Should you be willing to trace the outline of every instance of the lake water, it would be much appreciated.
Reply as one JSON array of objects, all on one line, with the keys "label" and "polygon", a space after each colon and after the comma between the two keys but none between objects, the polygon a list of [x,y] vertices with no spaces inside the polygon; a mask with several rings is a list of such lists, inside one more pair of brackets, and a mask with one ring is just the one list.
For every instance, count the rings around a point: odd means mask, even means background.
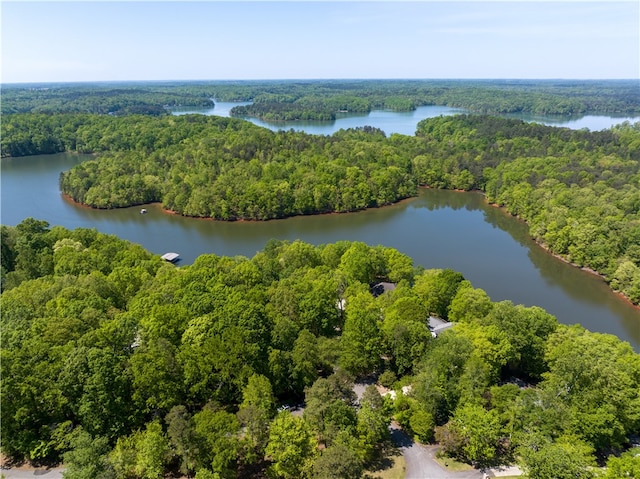
[{"label": "lake water", "polygon": [[610,128],[615,125],[625,122],[634,123],[640,121],[640,117],[618,116],[599,116],[595,115],[573,116],[558,116],[548,115],[544,116],[531,114],[509,114],[504,117],[521,119],[528,122],[537,122],[552,126],[564,127],[572,129],[581,129],[586,128],[592,131],[597,131]]},{"label": "lake water", "polygon": [[[255,118],[245,118],[256,125],[268,128],[274,131],[292,129],[313,134],[330,135],[341,129],[360,127],[366,125],[381,129],[388,135],[396,133],[414,136],[418,122],[424,119],[461,113],[466,113],[465,109],[453,108],[442,106],[421,106],[410,112],[396,112],[384,110],[376,110],[363,114],[343,114],[338,116],[335,121],[266,122]],[[618,116],[598,116],[594,115],[578,116],[543,116],[523,113],[517,114],[501,115],[505,117],[521,119],[528,122],[536,122],[548,125],[578,129],[587,128],[593,131],[603,130],[626,121],[633,122],[640,121],[640,117]],[[172,109],[172,113],[176,115],[189,114],[193,113],[226,117],[230,116],[230,111],[234,106],[247,105],[251,102],[215,102],[215,106],[211,108],[194,108]]]},{"label": "lake water", "polygon": [[146,206],[148,213],[141,216],[139,207],[113,210],[96,210],[75,205],[63,199],[58,188],[58,175],[87,157],[67,154],[1,160],[1,197],[0,220],[2,224],[15,225],[30,216],[69,228],[87,227],[141,244],[151,252],[161,254],[171,251],[180,253],[183,264],[188,264],[203,253],[252,256],[271,238],[292,240],[299,239],[316,245],[343,240],[358,240],[373,245],[381,244],[396,248],[427,268],[450,268],[459,271],[477,287],[485,289],[494,301],[510,300],[517,304],[539,305],[567,324],[580,323],[591,330],[614,334],[631,343],[636,350],[640,350],[640,311],[613,294],[602,280],[553,258],[529,239],[526,225],[486,203],[481,194],[431,190],[421,190],[419,197],[387,207],[355,213],[300,217],[264,222],[241,222],[229,223],[187,218],[163,213],[158,204]]},{"label": "lake water", "polygon": [[[291,129],[319,135],[330,135],[341,129],[361,127],[365,125],[379,128],[387,134],[398,133],[408,135],[415,135],[417,123],[423,119],[460,113],[464,113],[464,110],[440,106],[421,106],[410,112],[397,112],[382,110],[375,110],[368,113],[356,114],[338,114],[335,121],[314,121],[268,122],[249,117],[245,119],[259,126],[265,127],[274,131]],[[228,117],[231,109],[235,106],[251,104],[248,102],[216,102],[214,108],[194,109],[172,109],[172,113],[177,115],[195,113]]]}]

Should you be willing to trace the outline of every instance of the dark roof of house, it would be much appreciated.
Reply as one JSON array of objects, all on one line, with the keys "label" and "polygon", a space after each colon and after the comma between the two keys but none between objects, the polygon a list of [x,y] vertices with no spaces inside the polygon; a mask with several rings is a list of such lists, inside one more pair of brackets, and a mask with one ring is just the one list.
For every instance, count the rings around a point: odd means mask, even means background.
[{"label": "dark roof of house", "polygon": [[385,282],[381,282],[375,284],[371,286],[371,293],[376,297],[386,292],[395,290],[396,286],[396,284],[395,283]]}]

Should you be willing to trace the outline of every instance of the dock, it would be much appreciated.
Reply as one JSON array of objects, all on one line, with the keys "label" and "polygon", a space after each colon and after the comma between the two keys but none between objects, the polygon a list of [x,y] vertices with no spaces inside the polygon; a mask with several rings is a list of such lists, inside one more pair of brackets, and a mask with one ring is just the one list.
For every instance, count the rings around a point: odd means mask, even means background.
[{"label": "dock", "polygon": [[169,262],[174,263],[179,260],[179,254],[174,252],[168,252],[161,256],[162,259]]}]

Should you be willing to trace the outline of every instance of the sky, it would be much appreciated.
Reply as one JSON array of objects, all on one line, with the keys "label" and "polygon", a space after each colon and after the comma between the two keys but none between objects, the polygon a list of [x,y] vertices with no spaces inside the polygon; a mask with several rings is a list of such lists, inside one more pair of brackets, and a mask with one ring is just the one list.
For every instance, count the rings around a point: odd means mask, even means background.
[{"label": "sky", "polygon": [[636,79],[640,78],[640,1],[620,1],[456,1],[328,1],[232,1],[205,1],[183,2],[159,1],[62,2],[2,1],[0,5],[1,25],[0,76],[2,83],[49,82],[180,80],[327,79],[489,78],[494,79]]}]

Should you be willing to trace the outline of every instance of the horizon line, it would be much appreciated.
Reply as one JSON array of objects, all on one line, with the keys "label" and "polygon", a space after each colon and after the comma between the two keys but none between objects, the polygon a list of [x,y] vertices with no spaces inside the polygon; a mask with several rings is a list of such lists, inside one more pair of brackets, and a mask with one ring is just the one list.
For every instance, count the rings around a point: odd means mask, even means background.
[{"label": "horizon line", "polygon": [[444,81],[541,81],[583,81],[587,82],[602,81],[636,81],[640,82],[640,78],[581,78],[559,77],[532,78],[522,77],[477,77],[471,78],[457,77],[442,77],[432,78],[404,77],[384,78],[362,77],[351,77],[337,78],[277,78],[245,79],[241,78],[227,79],[156,79],[108,80],[53,80],[31,81],[18,81],[0,82],[0,85],[30,85],[53,84],[79,84],[102,83],[159,83],[216,82],[310,82],[333,81]]}]

